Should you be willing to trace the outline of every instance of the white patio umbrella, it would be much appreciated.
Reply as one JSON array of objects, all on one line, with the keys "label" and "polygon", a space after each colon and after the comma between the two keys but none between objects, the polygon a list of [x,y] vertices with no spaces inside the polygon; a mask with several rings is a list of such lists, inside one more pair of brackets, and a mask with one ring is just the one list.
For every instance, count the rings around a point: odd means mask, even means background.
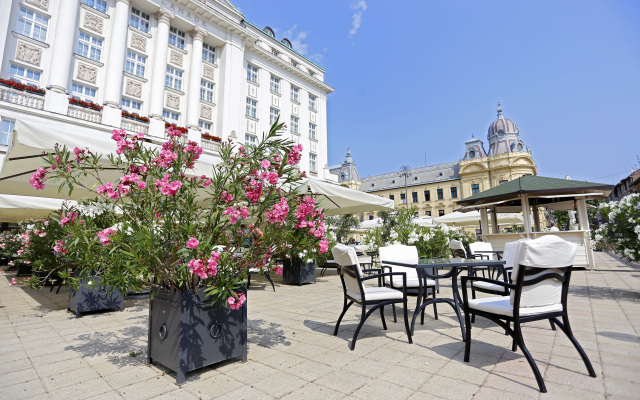
[{"label": "white patio umbrella", "polygon": [[[63,129],[59,126],[26,120],[16,120],[12,141],[2,164],[0,172],[0,193],[27,196],[38,196],[52,198],[65,198],[80,199],[94,196],[91,192],[80,187],[76,187],[70,196],[64,187],[59,194],[58,189],[59,183],[47,182],[45,188],[40,190],[34,189],[29,182],[32,174],[36,169],[45,166],[40,157],[44,154],[53,152],[56,145],[65,145],[71,150],[76,147],[87,148],[94,153],[101,154],[115,153],[117,147],[115,141],[111,139],[111,130],[105,129],[103,134],[79,126],[71,130]],[[217,162],[219,158],[206,154],[202,154],[191,174],[195,176],[206,175],[210,176],[212,165]],[[118,172],[107,170],[102,173],[105,180],[114,182],[119,176]],[[91,187],[96,183],[92,177],[85,178],[85,184]],[[145,142],[143,146],[159,147],[159,145]]]},{"label": "white patio umbrella", "polygon": [[422,226],[430,227],[434,227],[438,225],[434,222],[435,217],[428,216],[424,215],[426,216],[422,216],[412,219],[412,223]]},{"label": "white patio umbrella", "polygon": [[367,230],[382,226],[383,225],[382,220],[382,218],[375,218],[370,220],[366,220],[360,223],[360,225],[358,229],[363,230]]},{"label": "white patio umbrella", "polygon": [[382,210],[392,210],[394,207],[394,201],[392,200],[351,189],[331,182],[309,178],[295,189],[297,193],[308,193],[316,195],[319,203],[327,216],[350,214]]},{"label": "white patio umbrella", "polygon": [[[454,212],[434,219],[434,222],[458,227],[463,226],[480,226],[480,212],[476,210],[464,213],[460,212]],[[523,219],[521,215],[516,213],[498,213],[497,216],[498,224],[523,224]]]},{"label": "white patio umbrella", "polygon": [[[32,218],[39,218],[47,216],[53,211],[61,208],[65,200],[48,198],[11,195],[6,195],[0,194],[0,222],[18,222]],[[67,200],[67,204],[72,206],[77,204],[75,201]]]}]

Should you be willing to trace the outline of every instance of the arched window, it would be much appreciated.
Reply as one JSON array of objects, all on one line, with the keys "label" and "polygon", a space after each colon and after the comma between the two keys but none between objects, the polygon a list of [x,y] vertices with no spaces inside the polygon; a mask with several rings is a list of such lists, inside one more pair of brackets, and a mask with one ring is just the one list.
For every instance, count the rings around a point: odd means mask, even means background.
[{"label": "arched window", "polygon": [[281,42],[286,46],[290,48],[292,48],[292,44],[287,38],[283,38]]},{"label": "arched window", "polygon": [[274,38],[275,38],[275,34],[273,30],[270,27],[266,26],[263,30],[266,34]]}]

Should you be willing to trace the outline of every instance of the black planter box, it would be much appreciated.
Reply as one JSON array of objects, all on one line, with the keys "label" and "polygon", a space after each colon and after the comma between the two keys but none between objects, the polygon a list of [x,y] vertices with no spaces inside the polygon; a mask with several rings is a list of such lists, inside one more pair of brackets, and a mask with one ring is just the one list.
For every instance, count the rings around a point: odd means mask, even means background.
[{"label": "black planter box", "polygon": [[17,271],[16,276],[18,277],[32,274],[32,268],[31,264],[27,264],[22,262],[16,262],[17,264]]},{"label": "black planter box", "polygon": [[316,264],[314,261],[310,262],[305,262],[300,259],[294,259],[293,262],[289,259],[283,259],[283,283],[292,283],[300,285],[307,283],[316,283]]},{"label": "black planter box", "polygon": [[94,283],[91,285],[85,280],[81,280],[78,289],[72,287],[69,292],[68,311],[75,312],[77,317],[80,317],[82,313],[101,310],[118,309],[122,311],[124,307],[122,294],[108,286],[100,285],[101,279],[99,276],[92,276],[88,279]]},{"label": "black planter box", "polygon": [[[169,289],[154,288],[150,303],[148,353],[148,363],[157,362],[177,373],[177,385],[184,383],[186,373],[194,370],[232,358],[240,357],[244,363],[247,359],[247,302],[238,310],[211,305],[203,291],[196,293],[192,291],[183,292]],[[246,294],[246,288],[242,292]]]}]

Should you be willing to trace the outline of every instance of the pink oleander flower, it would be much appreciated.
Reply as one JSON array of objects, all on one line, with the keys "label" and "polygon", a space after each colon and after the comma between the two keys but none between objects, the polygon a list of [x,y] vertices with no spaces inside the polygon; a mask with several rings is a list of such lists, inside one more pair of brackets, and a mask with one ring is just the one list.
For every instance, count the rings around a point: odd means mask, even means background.
[{"label": "pink oleander flower", "polygon": [[13,286],[17,284],[18,282],[16,278],[12,278],[11,282],[8,284],[11,286]]},{"label": "pink oleander flower", "polygon": [[114,200],[118,199],[120,196],[120,194],[115,190],[108,190],[106,193],[106,195],[110,198]]},{"label": "pink oleander flower", "polygon": [[142,181],[138,181],[137,184],[137,186],[139,190],[143,190],[145,189],[147,185],[146,182]]},{"label": "pink oleander flower", "polygon": [[196,275],[203,279],[205,279],[208,277],[206,272],[203,267],[203,263],[202,260],[198,259],[191,259],[188,264],[191,273]]},{"label": "pink oleander flower", "polygon": [[102,194],[103,194],[110,190],[112,191],[113,189],[113,185],[111,182],[107,182],[106,184],[102,186],[98,186],[96,189],[97,193]]},{"label": "pink oleander flower", "polygon": [[237,223],[238,219],[244,219],[248,217],[249,216],[249,212],[246,206],[242,207],[243,208],[238,209],[232,206],[229,206],[224,212],[223,210],[223,215],[229,215],[230,222],[233,224]]},{"label": "pink oleander flower", "polygon": [[196,238],[192,237],[191,236],[189,240],[187,240],[186,245],[188,248],[195,249],[198,247],[199,243],[199,242]]},{"label": "pink oleander flower", "polygon": [[225,203],[229,203],[234,200],[234,196],[229,193],[225,192],[227,191],[222,191],[221,196],[222,201],[224,201]]},{"label": "pink oleander flower", "polygon": [[266,216],[270,223],[274,224],[275,223],[283,223],[288,215],[289,210],[289,206],[285,198],[281,197],[280,203],[278,203],[273,206],[271,211],[266,212]]},{"label": "pink oleander flower", "polygon": [[202,188],[203,187],[205,188],[211,185],[211,179],[208,178],[204,175],[200,176]]},{"label": "pink oleander flower", "polygon": [[97,233],[97,235],[101,243],[105,246],[109,245],[112,237],[117,233],[117,230],[112,228],[107,228]]},{"label": "pink oleander flower", "polygon": [[121,182],[118,186],[118,191],[123,195],[121,196],[126,196],[130,194],[131,190],[131,186],[130,185],[126,185],[122,183]]},{"label": "pink oleander flower", "polygon": [[276,266],[274,270],[277,276],[278,275],[282,275],[283,271],[283,267],[281,265],[277,265],[279,266]]},{"label": "pink oleander flower", "polygon": [[182,182],[178,180],[175,181],[170,183],[160,189],[160,192],[164,195],[170,196],[171,197],[175,196],[177,192],[182,186]]},{"label": "pink oleander flower", "polygon": [[261,161],[261,167],[266,170],[268,170],[271,166],[271,164],[269,160],[265,159]]},{"label": "pink oleander flower", "polygon": [[246,296],[245,295],[241,293],[239,296],[237,295],[228,298],[228,300],[229,308],[233,310],[237,310],[243,305],[246,300]]},{"label": "pink oleander flower", "polygon": [[211,253],[211,257],[207,260],[207,272],[209,276],[213,276],[217,275],[217,268],[218,262],[220,258],[220,254],[216,251],[212,251]]},{"label": "pink oleander flower", "polygon": [[287,164],[290,165],[294,165],[299,163],[301,158],[301,152],[303,148],[301,144],[300,144],[293,146],[293,147],[287,158]]},{"label": "pink oleander flower", "polygon": [[45,186],[43,182],[44,179],[46,174],[46,169],[44,168],[39,168],[32,174],[32,178],[29,181],[32,186],[36,189],[44,189]]},{"label": "pink oleander flower", "polygon": [[68,249],[65,248],[62,240],[57,240],[55,245],[53,246],[53,250],[58,253],[64,254],[68,253]]},{"label": "pink oleander flower", "polygon": [[329,249],[329,244],[327,239],[324,239],[319,242],[319,252],[322,254],[327,253],[327,252]]}]

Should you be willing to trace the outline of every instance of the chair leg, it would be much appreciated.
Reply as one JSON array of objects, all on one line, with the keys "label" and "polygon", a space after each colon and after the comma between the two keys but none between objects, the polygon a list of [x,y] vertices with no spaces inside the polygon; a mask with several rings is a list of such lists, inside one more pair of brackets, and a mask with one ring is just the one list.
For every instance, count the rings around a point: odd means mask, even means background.
[{"label": "chair leg", "polygon": [[274,293],[275,291],[275,287],[274,283],[271,278],[269,273],[267,272],[265,275],[266,279],[269,281],[272,286]]},{"label": "chair leg", "polygon": [[247,287],[250,287],[251,283],[251,274],[252,276],[251,272],[248,272],[247,274],[248,284],[247,282]]},{"label": "chair leg", "polygon": [[556,329],[554,322],[552,318],[550,318],[549,321],[550,325],[552,330],[555,331]]},{"label": "chair leg", "polygon": [[[474,291],[473,286],[474,285],[470,285],[472,286],[471,290],[472,294],[472,299],[476,299],[475,289]],[[475,323],[475,314],[472,314],[471,319],[471,323]]]},{"label": "chair leg", "polygon": [[[434,301],[433,305],[434,311],[434,319],[436,320],[438,319],[437,306],[437,305]],[[436,297],[436,290],[434,286],[433,291],[433,298],[435,301]]]},{"label": "chair leg", "polygon": [[519,321],[514,321],[514,339],[522,351],[530,366],[534,374],[539,387],[540,392],[545,393],[547,392],[542,376],[533,358],[526,347],[524,342],[520,325]]},{"label": "chair leg", "polygon": [[405,327],[405,328],[408,338],[409,343],[411,344],[413,343],[408,320],[407,301],[405,297],[403,304],[404,315]]},{"label": "chair leg", "polygon": [[380,313],[383,326],[383,329],[386,330],[387,330],[387,327],[384,315],[384,306],[381,306],[380,309]]},{"label": "chair leg", "polygon": [[344,316],[347,311],[353,303],[353,301],[351,301],[347,303],[347,299],[345,297],[344,301],[343,310],[336,324],[334,331],[334,336],[337,336],[338,331],[340,323]]},{"label": "chair leg", "polygon": [[394,320],[394,323],[398,322],[397,321],[396,312],[395,304],[392,304],[392,308]]},{"label": "chair leg", "polygon": [[[350,350],[354,350],[358,334],[362,327],[365,321],[370,313],[375,310],[375,309],[370,310],[369,313],[366,313],[366,308],[364,302],[362,305],[362,313],[359,324],[358,325],[353,336],[352,341],[350,345]],[[385,328],[386,330],[386,326],[385,324]]]},{"label": "chair leg", "polygon": [[465,362],[469,362],[470,353],[471,341],[471,327],[472,327],[470,315],[471,313],[469,309],[468,311],[470,312],[465,312],[465,325],[466,335],[464,360]]},{"label": "chair leg", "polygon": [[588,357],[574,336],[571,329],[569,322],[568,316],[563,316],[563,322],[561,325],[558,320],[554,318],[555,322],[561,329],[569,339],[579,353],[591,377],[596,377],[596,374]]}]

